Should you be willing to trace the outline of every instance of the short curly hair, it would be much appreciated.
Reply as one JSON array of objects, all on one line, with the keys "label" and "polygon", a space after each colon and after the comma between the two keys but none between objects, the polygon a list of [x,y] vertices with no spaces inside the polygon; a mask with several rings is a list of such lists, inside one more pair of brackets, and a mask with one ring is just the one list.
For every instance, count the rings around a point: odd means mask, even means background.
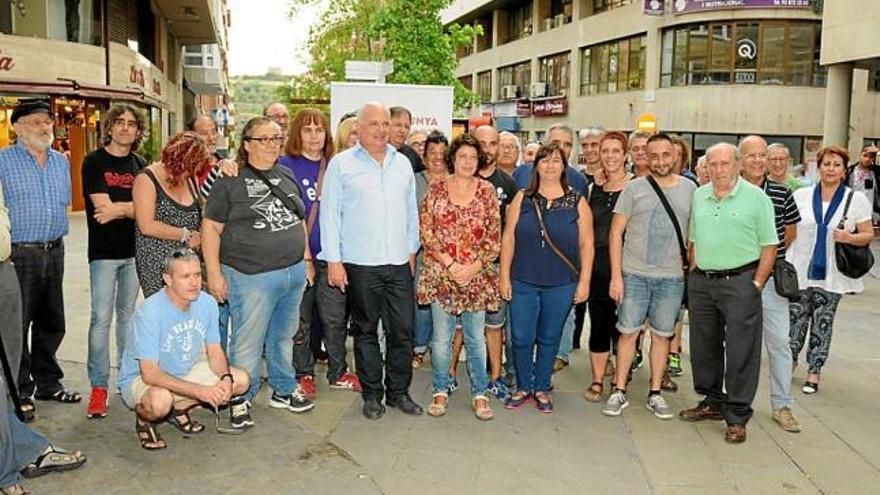
[{"label": "short curly hair", "polygon": [[486,166],[488,160],[485,154],[482,150],[478,141],[471,133],[463,133],[454,139],[447,150],[446,159],[447,169],[450,174],[454,174],[454,161],[457,151],[464,146],[469,146],[475,148],[477,152],[478,163],[476,171],[478,171]]},{"label": "short curly hair", "polygon": [[162,163],[168,173],[168,182],[172,185],[177,185],[182,181],[196,176],[199,172],[212,165],[212,157],[208,149],[204,138],[192,131],[183,131],[173,136],[162,150]]},{"label": "short curly hair", "polygon": [[106,146],[110,144],[112,139],[110,132],[116,120],[126,113],[132,114],[137,122],[138,131],[138,135],[132,144],[131,150],[137,150],[141,143],[147,132],[146,125],[146,119],[142,112],[133,106],[128,104],[115,104],[101,116],[101,126],[100,141],[102,146]]}]

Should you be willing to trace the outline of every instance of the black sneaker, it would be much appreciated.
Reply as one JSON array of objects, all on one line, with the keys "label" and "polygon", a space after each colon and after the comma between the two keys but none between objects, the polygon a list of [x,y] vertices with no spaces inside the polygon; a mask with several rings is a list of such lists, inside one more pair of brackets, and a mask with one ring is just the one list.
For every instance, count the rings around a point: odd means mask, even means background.
[{"label": "black sneaker", "polygon": [[245,400],[243,396],[232,397],[230,404],[230,423],[233,428],[240,429],[246,429],[254,426],[254,421],[249,413],[250,405],[249,401]]},{"label": "black sneaker", "polygon": [[301,390],[297,387],[292,393],[286,396],[279,395],[274,390],[268,405],[273,408],[286,409],[296,413],[300,413],[308,411],[314,408],[314,403],[305,397]]},{"label": "black sneaker", "polygon": [[632,363],[630,371],[632,372],[642,367],[644,360],[644,356],[641,350],[637,350]]}]

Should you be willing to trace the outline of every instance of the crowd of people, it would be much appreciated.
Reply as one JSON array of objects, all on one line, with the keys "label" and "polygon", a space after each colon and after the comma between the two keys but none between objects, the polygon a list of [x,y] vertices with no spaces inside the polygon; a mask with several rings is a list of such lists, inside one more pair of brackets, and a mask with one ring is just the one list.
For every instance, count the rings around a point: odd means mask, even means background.
[{"label": "crowd of people", "polygon": [[[564,370],[587,327],[591,375],[584,396],[607,416],[619,416],[630,403],[627,387],[647,354],[651,366],[646,408],[660,420],[676,416],[662,395],[679,389],[673,378],[682,374],[681,345],[682,320],[689,321],[690,359],[695,390],[704,399],[678,414],[685,421],[724,420],[726,441],[743,443],[759,380],[762,346],[768,354],[772,418],[787,432],[801,431],[792,409],[791,381],[803,347],[807,344],[804,394],[816,394],[830,346],[836,308],[843,295],[862,291],[860,275],[838,264],[836,248],[869,246],[880,205],[876,148],[865,148],[860,161],[850,167],[847,149],[829,145],[818,153],[818,182],[806,185],[792,176],[789,149],[755,135],[710,147],[691,170],[689,145],[678,136],[552,125],[541,142],[522,144],[516,135],[484,125],[455,137],[412,127],[408,109],[368,103],[333,126],[320,110],[305,108],[290,118],[286,105],[273,103],[243,127],[236,159],[221,159],[216,150],[217,130],[211,117],[200,116],[167,142],[158,161],[150,164],[135,152],[146,131],[145,119],[134,106],[116,105],[102,115],[101,146],[84,158],[82,180],[87,219],[91,306],[88,346],[89,419],[108,415],[111,322],[115,319],[118,393],[134,414],[139,445],[148,451],[168,447],[157,426],[165,422],[188,436],[206,430],[190,413],[193,407],[228,408],[232,431],[253,428],[252,403],[261,388],[263,359],[270,406],[300,414],[316,407],[316,363],[325,363],[329,388],[361,393],[365,418],[380,419],[388,406],[414,416],[425,412],[410,394],[413,370],[430,358],[432,388],[428,416],[443,416],[458,385],[458,355],[465,348],[471,407],[477,420],[492,420],[494,399],[510,410],[532,403],[541,414],[554,412],[552,374]],[[62,285],[71,183],[67,159],[51,148],[53,119],[47,103],[22,101],[10,118],[19,141],[0,152],[0,326],[6,391],[0,392],[0,491],[22,494],[19,478],[82,466],[86,456],[54,447],[26,425],[37,416],[35,400],[79,403],[82,395],[64,387],[56,353],[66,331]],[[353,336],[353,373],[347,352],[347,336]]]}]

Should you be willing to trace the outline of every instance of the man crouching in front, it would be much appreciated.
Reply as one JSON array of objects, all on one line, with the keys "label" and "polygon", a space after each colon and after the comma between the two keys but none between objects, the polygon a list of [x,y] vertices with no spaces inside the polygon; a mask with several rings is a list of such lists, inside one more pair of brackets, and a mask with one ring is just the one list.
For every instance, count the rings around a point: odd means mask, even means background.
[{"label": "man crouching in front", "polygon": [[165,420],[187,436],[203,432],[206,427],[190,417],[189,411],[200,404],[216,408],[229,402],[232,427],[242,429],[254,426],[242,395],[249,388],[249,376],[244,370],[229,366],[219,342],[218,307],[213,297],[201,291],[202,279],[200,262],[196,253],[187,247],[170,252],[164,263],[164,289],[150,297],[138,308],[124,352],[118,380],[124,404],[136,411],[136,430],[141,447],[147,450],[164,449],[167,445],[157,431],[156,424]]}]

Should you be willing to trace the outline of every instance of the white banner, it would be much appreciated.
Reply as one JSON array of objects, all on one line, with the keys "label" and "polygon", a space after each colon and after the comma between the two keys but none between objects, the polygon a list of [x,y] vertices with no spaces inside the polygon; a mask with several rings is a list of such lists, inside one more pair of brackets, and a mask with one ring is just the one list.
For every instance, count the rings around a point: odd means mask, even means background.
[{"label": "white banner", "polygon": [[412,129],[439,130],[451,139],[452,131],[453,99],[453,88],[448,86],[410,85],[363,83],[332,82],[330,89],[330,106],[332,126],[335,130],[341,117],[350,112],[357,112],[366,102],[375,101],[388,107],[402,106],[408,109],[412,115]]}]

